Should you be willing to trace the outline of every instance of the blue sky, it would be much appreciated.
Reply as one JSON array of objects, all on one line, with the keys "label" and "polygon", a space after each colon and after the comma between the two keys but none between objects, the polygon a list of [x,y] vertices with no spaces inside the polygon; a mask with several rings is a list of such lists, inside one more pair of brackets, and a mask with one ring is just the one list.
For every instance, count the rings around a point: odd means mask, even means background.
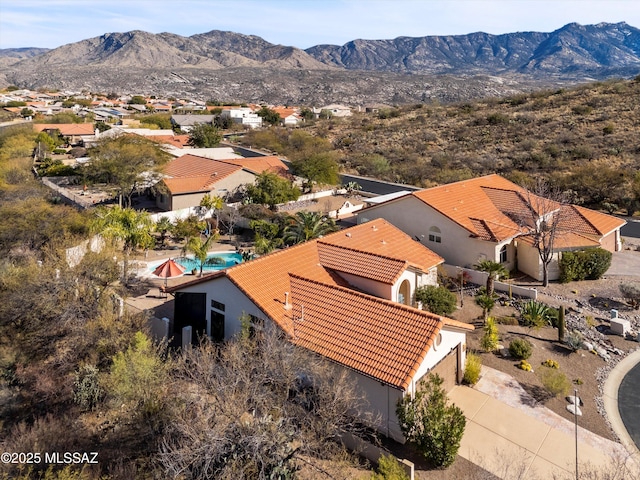
[{"label": "blue sky", "polygon": [[307,48],[321,43],[342,44],[354,39],[389,39],[402,36],[453,35],[480,31],[496,34],[524,31],[550,32],[570,22],[585,24],[624,21],[640,29],[640,0],[634,0],[0,0],[0,48],[43,47],[52,48],[108,33],[141,30],[153,33],[170,32],[185,36],[217,30],[257,35],[272,43]]}]

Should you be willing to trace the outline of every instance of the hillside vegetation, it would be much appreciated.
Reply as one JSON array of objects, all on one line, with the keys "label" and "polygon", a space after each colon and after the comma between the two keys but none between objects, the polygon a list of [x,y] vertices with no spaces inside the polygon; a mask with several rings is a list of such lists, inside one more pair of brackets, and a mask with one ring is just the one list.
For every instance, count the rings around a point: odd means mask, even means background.
[{"label": "hillside vegetation", "polygon": [[[499,99],[495,98],[449,105],[419,104],[408,107],[384,108],[374,113],[359,113],[347,118],[321,121],[305,127],[310,134],[326,138],[340,154],[341,171],[380,178],[386,180],[427,187],[496,172],[518,183],[526,183],[536,177],[543,177],[563,189],[572,192],[572,202],[616,211],[620,209],[632,211],[637,209],[640,196],[640,76],[633,80],[621,80],[593,83],[569,89],[546,90]],[[286,155],[291,149],[285,132],[254,132],[244,140],[255,146],[261,144]]]}]

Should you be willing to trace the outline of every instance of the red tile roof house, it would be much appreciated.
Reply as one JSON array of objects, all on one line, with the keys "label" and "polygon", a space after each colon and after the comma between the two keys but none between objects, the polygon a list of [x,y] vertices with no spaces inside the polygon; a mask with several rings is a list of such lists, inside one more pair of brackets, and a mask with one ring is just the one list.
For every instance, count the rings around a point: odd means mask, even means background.
[{"label": "red tile roof house", "polygon": [[241,159],[218,160],[187,154],[170,161],[165,170],[165,178],[154,187],[160,193],[156,198],[156,204],[158,208],[167,211],[178,210],[198,206],[202,198],[207,194],[224,198],[236,190],[241,185],[255,182],[257,175],[267,170],[283,175],[287,172],[287,166],[277,157],[261,157]]},{"label": "red tile roof house", "polygon": [[[498,175],[494,174],[414,192],[365,209],[358,213],[358,224],[378,218],[384,218],[411,236],[418,239],[445,259],[447,264],[467,267],[471,267],[480,260],[487,259],[501,263],[510,271],[517,270],[539,280],[543,280],[543,267],[530,232],[517,218],[526,215],[528,204],[550,203],[530,194],[526,190]],[[621,249],[620,229],[626,222],[615,217],[575,205],[562,205],[551,202],[550,215],[561,215],[556,239],[554,245],[554,256],[548,270],[550,280],[559,279],[558,261],[563,252],[587,248],[600,247],[613,252]]]},{"label": "red tile roof house", "polygon": [[280,328],[293,343],[317,353],[346,369],[366,396],[371,410],[382,419],[375,427],[384,435],[403,441],[395,411],[398,400],[415,392],[416,385],[427,373],[439,373],[448,389],[461,380],[466,356],[466,332],[473,330],[472,326],[411,307],[416,287],[437,284],[437,267],[444,260],[384,220],[375,220],[255,259],[168,289],[175,297],[174,331],[177,336],[185,326],[192,326],[194,334],[205,333],[217,341],[232,337],[241,331],[240,317],[249,314],[253,321]]},{"label": "red tile roof house", "polygon": [[95,139],[95,126],[91,123],[73,123],[71,124],[33,124],[33,127],[36,132],[40,132],[44,131],[48,133],[51,132],[59,131],[63,137],[69,137],[69,141],[71,145],[79,144],[79,143]]}]

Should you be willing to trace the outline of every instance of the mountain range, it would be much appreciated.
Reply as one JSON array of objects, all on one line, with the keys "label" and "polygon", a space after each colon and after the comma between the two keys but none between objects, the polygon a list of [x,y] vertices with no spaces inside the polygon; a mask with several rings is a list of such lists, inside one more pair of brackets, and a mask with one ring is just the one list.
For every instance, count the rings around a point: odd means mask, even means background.
[{"label": "mountain range", "polygon": [[573,22],[551,33],[523,32],[495,35],[484,33],[450,36],[402,37],[390,40],[354,40],[342,45],[319,45],[303,50],[291,46],[275,45],[255,36],[215,30],[186,37],[170,33],[154,34],[142,31],[111,33],[62,46],[52,50],[29,48],[0,50],[0,84],[34,88],[88,89],[94,91],[115,91],[119,93],[152,93],[164,95],[186,95],[225,100],[307,104],[335,102],[354,103],[407,103],[433,100],[448,101],[514,93],[545,85],[575,83],[612,77],[631,77],[640,73],[640,30],[623,22],[614,24],[580,25]]}]

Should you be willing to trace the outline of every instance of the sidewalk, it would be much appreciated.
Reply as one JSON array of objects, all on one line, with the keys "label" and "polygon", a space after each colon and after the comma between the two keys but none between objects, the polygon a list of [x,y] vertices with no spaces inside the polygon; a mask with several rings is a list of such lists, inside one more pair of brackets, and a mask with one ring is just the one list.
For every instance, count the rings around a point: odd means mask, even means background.
[{"label": "sidewalk", "polygon": [[[575,424],[539,405],[508,375],[490,368],[483,367],[481,379],[475,387],[457,386],[449,393],[450,399],[463,410],[467,419],[467,425],[459,453],[463,458],[477,464],[500,478],[537,478],[541,479],[556,478],[572,478],[575,474]],[[592,467],[603,467],[611,463],[613,459],[628,459],[629,455],[622,445],[598,436],[578,426],[578,460],[581,465],[589,463]]]}]

